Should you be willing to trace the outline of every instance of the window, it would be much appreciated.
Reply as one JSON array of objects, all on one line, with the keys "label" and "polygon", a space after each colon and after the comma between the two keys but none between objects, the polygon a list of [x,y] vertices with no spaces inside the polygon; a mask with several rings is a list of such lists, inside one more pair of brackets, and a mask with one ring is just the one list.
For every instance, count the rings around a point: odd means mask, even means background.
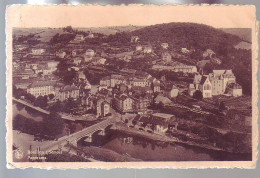
[{"label": "window", "polygon": [[204,90],[210,90],[211,88],[209,84],[207,84],[204,86]]}]

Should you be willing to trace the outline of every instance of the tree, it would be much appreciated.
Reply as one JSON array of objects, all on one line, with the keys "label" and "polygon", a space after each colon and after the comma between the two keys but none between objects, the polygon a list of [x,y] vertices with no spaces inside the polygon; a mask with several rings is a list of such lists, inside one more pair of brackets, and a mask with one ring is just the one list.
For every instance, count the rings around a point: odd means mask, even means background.
[{"label": "tree", "polygon": [[219,110],[222,111],[226,109],[225,104],[222,100],[219,105]]},{"label": "tree", "polygon": [[72,26],[68,26],[62,29],[64,30],[62,31],[72,33],[73,31],[73,30]]},{"label": "tree", "polygon": [[160,101],[157,106],[158,109],[163,109],[164,108],[164,104]]},{"label": "tree", "polygon": [[202,92],[200,90],[196,90],[198,91],[195,91],[193,97],[198,100],[201,100],[203,97]]},{"label": "tree", "polygon": [[50,108],[50,111],[53,112],[59,112],[63,110],[64,108],[64,107],[59,100],[53,104]]},{"label": "tree", "polygon": [[51,101],[54,97],[54,94],[49,94],[48,96]]},{"label": "tree", "polygon": [[70,69],[69,71],[70,65],[64,61],[61,61],[57,66],[57,68],[56,75],[63,79],[64,83],[68,84],[72,84],[73,82],[76,77],[76,71],[74,69]]},{"label": "tree", "polygon": [[74,99],[70,98],[69,98],[65,101],[64,112],[69,113],[71,113],[74,109],[75,108],[76,108],[78,104]]},{"label": "tree", "polygon": [[60,115],[55,112],[50,112],[50,114],[49,116],[44,118],[43,121],[43,134],[46,135],[51,136],[49,137],[54,137],[58,135],[59,134],[61,134],[64,128],[64,121],[60,116]]},{"label": "tree", "polygon": [[25,98],[26,99],[32,102],[35,102],[36,99],[35,96],[29,93],[26,93],[24,94]]},{"label": "tree", "polygon": [[35,105],[41,107],[46,107],[47,105],[48,98],[46,94],[45,96],[41,96],[37,97],[37,99],[35,101]]}]

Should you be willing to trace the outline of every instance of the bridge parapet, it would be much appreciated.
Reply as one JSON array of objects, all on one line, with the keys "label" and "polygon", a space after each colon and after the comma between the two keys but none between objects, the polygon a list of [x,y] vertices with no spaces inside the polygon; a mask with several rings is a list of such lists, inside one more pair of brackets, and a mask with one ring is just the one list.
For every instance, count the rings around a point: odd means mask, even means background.
[{"label": "bridge parapet", "polygon": [[[92,134],[100,130],[100,134],[103,135],[105,135],[105,129],[110,125],[114,124],[114,123],[116,120],[112,118],[108,118],[110,119],[107,119],[96,124],[86,128],[82,130],[71,135],[71,139],[72,137],[76,142],[82,138],[87,136],[89,138],[91,137],[92,138]],[[90,140],[92,141],[92,139]]]}]

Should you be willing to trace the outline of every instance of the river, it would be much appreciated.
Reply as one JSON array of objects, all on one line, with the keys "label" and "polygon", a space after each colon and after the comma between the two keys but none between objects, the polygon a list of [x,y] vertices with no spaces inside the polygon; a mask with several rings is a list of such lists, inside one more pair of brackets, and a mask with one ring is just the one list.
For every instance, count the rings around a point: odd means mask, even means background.
[{"label": "river", "polygon": [[128,155],[134,158],[140,159],[146,161],[231,161],[250,160],[252,155],[244,154],[232,154],[224,152],[216,151],[212,151],[192,146],[186,146],[188,145],[178,143],[174,144],[151,140],[142,138],[143,137],[130,135],[114,130],[109,130],[106,136],[94,135],[92,137],[92,143],[87,143],[83,141],[79,142],[80,146],[97,146],[112,150],[118,153]]},{"label": "river", "polygon": [[[139,136],[135,136],[123,133],[119,131],[113,130],[107,130],[105,137],[97,134],[92,135],[92,143],[86,143],[83,138],[78,144],[81,146],[89,146],[89,145],[102,147],[116,152],[121,154],[125,154],[130,156],[134,158],[140,159],[146,161],[225,161],[229,161],[250,160],[252,155],[244,154],[232,154],[223,152],[215,151],[211,151],[204,149],[177,143],[175,144],[166,143],[147,139],[145,139]],[[17,114],[21,114],[26,117],[33,119],[40,122],[43,118],[41,113],[35,112],[18,104],[14,104],[13,107],[14,115],[13,113],[14,118]]]},{"label": "river", "polygon": [[14,104],[13,105],[13,117],[14,117],[19,114],[27,118],[34,119],[32,120],[38,121],[38,122],[43,120],[43,115],[45,115],[28,107],[26,107],[20,104],[16,103]]}]

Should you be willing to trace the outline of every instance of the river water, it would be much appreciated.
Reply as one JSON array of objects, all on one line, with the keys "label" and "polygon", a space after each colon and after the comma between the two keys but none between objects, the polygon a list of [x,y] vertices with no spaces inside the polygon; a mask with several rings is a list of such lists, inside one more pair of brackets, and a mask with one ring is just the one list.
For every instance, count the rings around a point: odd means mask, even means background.
[{"label": "river water", "polygon": [[16,103],[17,104],[13,104],[13,118],[17,115],[19,114],[27,118],[34,119],[32,120],[38,121],[42,121],[43,119],[43,114],[40,113],[31,109],[28,107],[26,107],[20,104]]},{"label": "river water", "polygon": [[[104,148],[109,149],[121,154],[125,154],[130,156],[136,158],[146,161],[225,161],[229,161],[250,160],[252,156],[248,154],[240,155],[214,151],[210,151],[205,149],[189,146],[182,144],[171,144],[153,140],[145,139],[139,136],[135,136],[126,134],[119,131],[111,130],[107,130],[105,136],[94,134],[92,137],[92,143],[86,143],[83,138],[78,144],[81,146],[88,146],[90,145],[95,146],[99,146]],[[14,104],[13,109],[14,113],[13,114],[14,118],[17,114],[21,114],[26,117],[33,119],[40,122],[43,118],[40,113],[32,111],[18,104]]]}]

